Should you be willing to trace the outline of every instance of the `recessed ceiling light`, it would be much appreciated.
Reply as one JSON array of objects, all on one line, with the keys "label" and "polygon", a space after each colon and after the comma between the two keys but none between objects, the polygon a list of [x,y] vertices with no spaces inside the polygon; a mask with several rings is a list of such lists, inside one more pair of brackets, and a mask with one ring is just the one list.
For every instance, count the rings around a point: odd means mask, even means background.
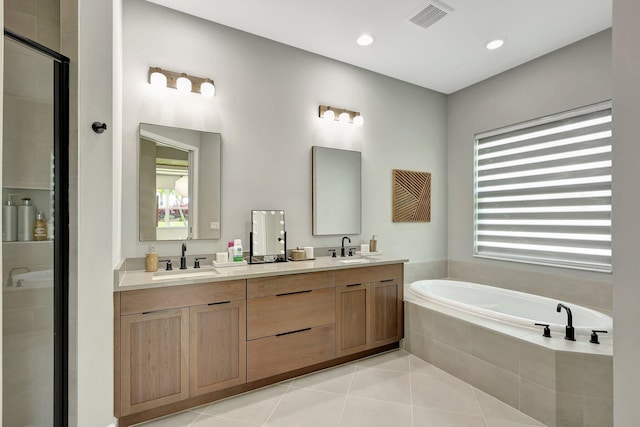
[{"label": "recessed ceiling light", "polygon": [[505,38],[499,38],[491,41],[486,44],[486,48],[490,50],[494,50],[499,48],[503,46],[505,44],[506,40]]},{"label": "recessed ceiling light", "polygon": [[357,40],[358,45],[363,46],[367,46],[373,43],[373,38],[371,35],[364,33],[366,34],[362,34]]}]

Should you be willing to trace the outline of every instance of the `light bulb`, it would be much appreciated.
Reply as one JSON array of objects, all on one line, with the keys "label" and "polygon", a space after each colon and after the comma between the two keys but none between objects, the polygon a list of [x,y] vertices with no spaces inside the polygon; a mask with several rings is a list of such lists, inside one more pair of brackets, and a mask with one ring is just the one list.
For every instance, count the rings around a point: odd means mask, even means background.
[{"label": "light bulb", "polygon": [[178,78],[176,82],[176,86],[177,90],[184,93],[191,92],[192,88],[192,82],[185,76],[187,75],[183,73],[181,77]]},{"label": "light bulb", "polygon": [[329,120],[334,120],[335,118],[335,113],[333,110],[329,109],[327,109],[323,114],[323,118]]},{"label": "light bulb", "polygon": [[345,112],[342,112],[339,116],[339,121],[343,123],[348,123],[350,119],[350,117],[349,113]]},{"label": "light bulb", "polygon": [[150,84],[154,87],[163,88],[167,86],[167,79],[165,75],[159,71],[154,71],[150,76]]},{"label": "light bulb", "polygon": [[213,97],[215,94],[215,87],[213,83],[213,82],[208,79],[204,79],[206,80],[201,84],[200,88],[200,92],[203,96],[208,97]]},{"label": "light bulb", "polygon": [[364,123],[364,118],[360,115],[356,115],[353,120],[353,124],[356,126],[362,126]]},{"label": "light bulb", "polygon": [[499,48],[503,46],[505,42],[505,40],[504,38],[500,38],[491,41],[486,44],[486,48],[490,50],[494,50]]},{"label": "light bulb", "polygon": [[358,45],[363,46],[367,46],[373,43],[373,38],[371,35],[367,34],[362,34],[362,35],[358,37],[357,42]]}]

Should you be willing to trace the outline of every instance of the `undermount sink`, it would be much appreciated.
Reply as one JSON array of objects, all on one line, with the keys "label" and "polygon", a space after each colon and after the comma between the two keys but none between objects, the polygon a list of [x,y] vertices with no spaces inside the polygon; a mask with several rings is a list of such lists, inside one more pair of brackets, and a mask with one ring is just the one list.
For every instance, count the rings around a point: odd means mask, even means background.
[{"label": "undermount sink", "polygon": [[340,263],[347,264],[365,263],[370,262],[366,259],[360,258],[353,258],[355,259],[351,259],[339,260]]},{"label": "undermount sink", "polygon": [[164,280],[183,279],[181,278],[189,279],[194,278],[211,276],[215,276],[219,274],[213,267],[202,267],[197,269],[191,268],[184,270],[174,270],[166,271],[166,270],[154,272],[152,276],[152,280]]}]

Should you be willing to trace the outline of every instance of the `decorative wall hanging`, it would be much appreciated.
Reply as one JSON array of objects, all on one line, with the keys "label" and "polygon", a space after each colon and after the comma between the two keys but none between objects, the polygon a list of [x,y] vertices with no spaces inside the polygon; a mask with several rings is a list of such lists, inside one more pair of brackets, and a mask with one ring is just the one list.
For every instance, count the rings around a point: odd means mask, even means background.
[{"label": "decorative wall hanging", "polygon": [[431,173],[393,169],[393,222],[430,222],[431,218]]}]

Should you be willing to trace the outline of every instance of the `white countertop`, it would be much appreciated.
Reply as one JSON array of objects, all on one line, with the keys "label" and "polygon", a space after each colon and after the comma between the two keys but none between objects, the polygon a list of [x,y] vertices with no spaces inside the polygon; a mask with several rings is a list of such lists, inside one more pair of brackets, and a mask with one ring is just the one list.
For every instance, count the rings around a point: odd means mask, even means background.
[{"label": "white countertop", "polygon": [[[312,260],[308,260],[246,265],[234,267],[218,267],[214,268],[209,264],[200,269],[189,268],[185,270],[174,269],[172,273],[159,280],[154,280],[154,273],[142,271],[126,271],[116,275],[114,291],[118,292],[132,290],[222,281],[304,273],[318,271],[335,270],[371,266],[402,263],[408,262],[410,260],[385,256],[356,256],[343,258],[321,257]],[[194,276],[186,276],[191,273]]]}]

